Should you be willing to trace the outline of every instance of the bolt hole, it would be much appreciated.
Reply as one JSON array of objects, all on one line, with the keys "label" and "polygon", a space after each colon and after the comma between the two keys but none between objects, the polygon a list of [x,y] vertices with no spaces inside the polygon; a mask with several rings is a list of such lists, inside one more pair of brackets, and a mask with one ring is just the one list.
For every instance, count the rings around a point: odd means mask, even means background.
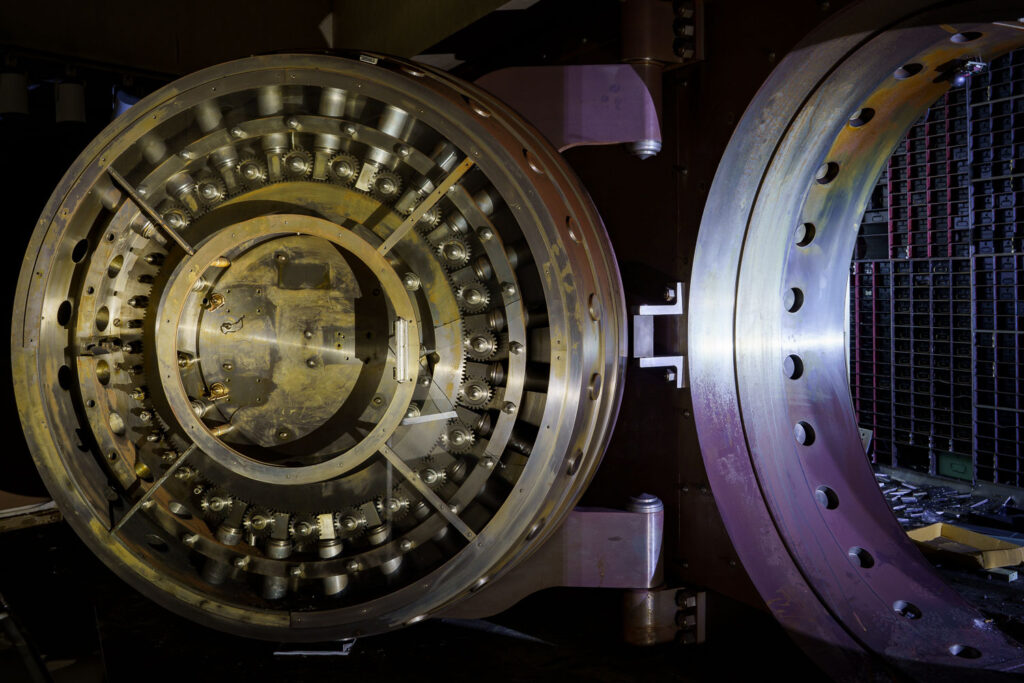
[{"label": "bolt hole", "polygon": [[969,659],[976,659],[981,657],[981,652],[975,648],[960,644],[953,644],[947,649],[951,654],[958,657]]},{"label": "bolt hole", "polygon": [[147,534],[145,538],[147,544],[153,549],[159,552],[164,553],[168,552],[169,548],[168,544],[160,537],[154,534]]},{"label": "bolt hole", "polygon": [[72,312],[72,305],[69,300],[65,300],[59,305],[57,312],[57,323],[63,327],[66,327],[70,321]]},{"label": "bolt hole", "polygon": [[191,519],[192,517],[187,507],[178,501],[170,501],[168,506],[172,514],[182,519]]},{"label": "bolt hole", "polygon": [[905,80],[921,72],[924,68],[922,64],[918,63],[908,63],[898,68],[894,73],[894,78],[897,80]]},{"label": "bolt hole", "polygon": [[110,319],[109,309],[105,306],[103,306],[97,311],[96,315],[95,324],[98,331],[104,331],[108,326]]},{"label": "bolt hole", "polygon": [[86,402],[86,406],[90,408],[95,408],[96,404],[95,400],[89,398]]},{"label": "bolt hole", "polygon": [[815,177],[816,183],[823,185],[831,183],[837,176],[839,172],[839,164],[835,162],[826,162],[820,166],[816,173]]},{"label": "bolt hole", "polygon": [[904,600],[897,600],[892,605],[894,612],[903,617],[909,619],[919,619],[922,615],[921,610],[916,605]]},{"label": "bolt hole", "polygon": [[789,288],[784,295],[784,306],[787,311],[793,313],[797,312],[803,306],[804,296],[802,290],[798,288]]},{"label": "bolt hole", "polygon": [[569,476],[574,476],[578,471],[582,463],[583,455],[582,450],[578,450],[568,459],[567,474]]},{"label": "bolt hole", "polygon": [[566,216],[566,226],[568,235],[572,241],[578,244],[581,240],[579,233],[579,225],[576,219],[571,216]]},{"label": "bolt hole", "polygon": [[97,362],[95,373],[96,371],[96,376],[101,385],[105,386],[110,382],[111,373],[109,364],[104,359]]},{"label": "bolt hole", "polygon": [[546,518],[543,518],[535,524],[530,530],[526,537],[525,541],[531,541],[538,536],[540,532],[543,528],[546,522]]},{"label": "bolt hole", "polygon": [[64,390],[70,390],[73,384],[73,374],[71,369],[67,366],[61,366],[58,370],[57,374],[58,384]]},{"label": "bolt hole", "polygon": [[793,431],[794,433],[794,437],[798,444],[805,446],[809,446],[814,443],[815,437],[815,433],[813,427],[808,423],[804,421],[800,421],[794,425]]},{"label": "bolt hole", "polygon": [[982,37],[982,33],[974,31],[967,32],[962,32],[954,34],[950,39],[953,43],[961,44],[974,41]]},{"label": "bolt hole", "polygon": [[112,259],[108,265],[107,274],[109,278],[113,279],[119,274],[123,267],[124,263],[124,256],[119,254]]},{"label": "bolt hole", "polygon": [[115,462],[117,461],[119,456],[117,452],[115,451],[110,451],[107,455],[107,459],[111,462]]},{"label": "bolt hole", "polygon": [[871,121],[875,114],[875,110],[871,108],[861,108],[850,117],[849,122],[849,126],[856,128],[864,125]]},{"label": "bolt hole", "polygon": [[597,400],[600,396],[602,385],[602,376],[598,373],[594,373],[591,378],[589,385],[588,395],[591,400]]},{"label": "bolt hole", "polygon": [[867,569],[873,567],[875,563],[873,556],[865,549],[855,545],[848,550],[848,556],[851,562],[862,569]]},{"label": "bolt hole", "polygon": [[800,224],[795,231],[795,240],[797,245],[801,247],[806,247],[812,242],[816,234],[816,227],[810,222]]},{"label": "bolt hole", "polygon": [[827,486],[821,485],[815,491],[815,498],[822,507],[828,510],[832,510],[838,507],[839,502],[838,497],[834,490]]},{"label": "bolt hole", "polygon": [[89,243],[87,239],[83,239],[76,243],[72,251],[71,257],[73,262],[77,263],[82,261],[86,255],[89,247]]},{"label": "bolt hole", "polygon": [[798,356],[794,354],[787,356],[784,360],[784,372],[787,377],[794,380],[802,376],[803,372],[803,364],[802,359]]}]

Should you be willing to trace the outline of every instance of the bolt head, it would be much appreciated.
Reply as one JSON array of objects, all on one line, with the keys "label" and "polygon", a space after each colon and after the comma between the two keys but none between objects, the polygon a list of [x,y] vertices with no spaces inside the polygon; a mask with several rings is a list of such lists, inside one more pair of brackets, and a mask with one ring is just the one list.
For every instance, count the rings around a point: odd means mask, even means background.
[{"label": "bolt head", "polygon": [[494,234],[492,230],[488,227],[482,227],[478,232],[478,237],[483,241],[488,241],[493,238]]},{"label": "bolt head", "polygon": [[408,539],[403,539],[400,544],[400,549],[404,552],[410,551],[413,547],[413,543]]},{"label": "bolt head", "polygon": [[290,576],[294,578],[301,578],[303,575],[303,568],[300,566],[290,567],[289,572]]},{"label": "bolt head", "polygon": [[511,402],[505,402],[502,408],[502,411],[507,414],[514,414],[516,411],[516,405]]},{"label": "bolt head", "polygon": [[509,349],[512,354],[518,355],[523,351],[524,347],[522,343],[514,341],[509,344]]},{"label": "bolt head", "polygon": [[504,295],[510,297],[516,294],[517,290],[514,284],[505,282],[501,286],[501,290]]}]

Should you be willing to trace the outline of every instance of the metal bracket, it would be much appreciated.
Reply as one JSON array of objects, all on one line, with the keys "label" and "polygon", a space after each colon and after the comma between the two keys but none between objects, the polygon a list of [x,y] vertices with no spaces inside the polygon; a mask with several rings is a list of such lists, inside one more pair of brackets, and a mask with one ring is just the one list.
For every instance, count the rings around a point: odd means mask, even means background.
[{"label": "metal bracket", "polygon": [[629,510],[597,508],[577,508],[570,512],[563,526],[528,559],[500,579],[492,582],[470,597],[455,604],[439,616],[450,618],[482,618],[502,612],[530,594],[555,586],[607,588],[648,590],[660,585],[663,579],[662,558],[662,544],[664,509],[660,500],[651,495],[635,498]]},{"label": "metal bracket", "polygon": [[638,360],[640,368],[653,368],[662,367],[666,368],[666,379],[675,381],[677,389],[681,389],[687,387],[685,357],[681,355],[671,356],[656,356],[654,352],[654,320],[656,316],[682,316],[684,312],[684,302],[685,284],[677,281],[674,292],[667,290],[672,293],[671,303],[664,305],[640,305],[637,314],[633,315],[633,358]]}]

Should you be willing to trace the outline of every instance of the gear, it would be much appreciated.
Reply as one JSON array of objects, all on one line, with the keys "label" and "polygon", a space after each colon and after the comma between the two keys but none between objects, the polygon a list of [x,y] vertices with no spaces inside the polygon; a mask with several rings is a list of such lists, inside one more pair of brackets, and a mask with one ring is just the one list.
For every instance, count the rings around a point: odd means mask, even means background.
[{"label": "gear", "polygon": [[453,454],[460,454],[468,452],[472,447],[475,441],[475,435],[473,431],[458,420],[452,419],[446,426],[439,439],[439,443],[440,447]]},{"label": "gear", "polygon": [[357,177],[361,165],[357,158],[350,154],[346,153],[340,153],[330,158],[328,162],[328,168],[332,179],[343,184],[351,184]]},{"label": "gear", "polygon": [[471,280],[456,287],[455,295],[459,306],[466,314],[474,314],[482,312],[488,308],[490,301],[490,293],[486,285],[477,280]]},{"label": "gear", "polygon": [[217,204],[224,200],[227,196],[226,186],[222,178],[218,176],[210,174],[204,174],[199,176],[196,182],[197,194],[202,201],[208,206]]},{"label": "gear", "polygon": [[205,513],[220,516],[227,515],[233,506],[234,500],[231,495],[219,488],[211,488],[205,490],[200,499],[200,506]]},{"label": "gear", "polygon": [[465,380],[460,387],[457,396],[457,401],[464,406],[471,408],[479,408],[488,404],[493,396],[493,390],[486,380],[473,378]]},{"label": "gear", "polygon": [[477,361],[485,361],[489,360],[495,356],[498,350],[498,341],[495,335],[490,330],[473,330],[466,335],[463,341],[463,348],[466,355],[471,359]]},{"label": "gear", "polygon": [[257,186],[265,183],[268,178],[268,171],[265,163],[251,156],[248,156],[241,159],[238,163],[236,169],[238,174],[243,182],[249,186]]},{"label": "gear", "polygon": [[188,226],[190,219],[188,212],[184,209],[175,207],[165,212],[162,217],[165,224],[169,227],[178,231],[182,230]]},{"label": "gear", "polygon": [[408,512],[410,508],[410,501],[399,485],[393,488],[391,496],[385,499],[378,499],[375,504],[378,512],[382,519],[387,519],[391,521],[397,521],[403,518]]},{"label": "gear", "polygon": [[352,537],[357,536],[364,532],[366,527],[366,520],[359,508],[355,507],[345,511],[336,513],[334,522],[336,533],[342,536]]},{"label": "gear", "polygon": [[402,187],[402,178],[397,174],[388,170],[378,170],[374,176],[371,185],[371,194],[381,201],[388,202],[396,199]]},{"label": "gear", "polygon": [[313,165],[313,160],[312,156],[308,151],[301,149],[293,149],[285,155],[282,166],[286,176],[292,179],[298,179],[308,177],[312,171]]},{"label": "gear", "polygon": [[469,245],[463,240],[457,237],[449,237],[436,246],[436,251],[442,264],[449,270],[454,270],[466,266],[469,262],[471,254]]},{"label": "gear", "polygon": [[304,542],[315,541],[319,536],[319,525],[315,516],[304,514],[291,515],[289,523],[289,533],[292,538],[298,542]]},{"label": "gear", "polygon": [[431,231],[441,222],[443,215],[440,206],[435,203],[421,218],[416,224],[416,228],[423,233]]},{"label": "gear", "polygon": [[268,536],[273,532],[275,523],[275,512],[268,509],[255,509],[247,512],[242,522],[245,530],[249,533],[257,537],[263,537]]}]

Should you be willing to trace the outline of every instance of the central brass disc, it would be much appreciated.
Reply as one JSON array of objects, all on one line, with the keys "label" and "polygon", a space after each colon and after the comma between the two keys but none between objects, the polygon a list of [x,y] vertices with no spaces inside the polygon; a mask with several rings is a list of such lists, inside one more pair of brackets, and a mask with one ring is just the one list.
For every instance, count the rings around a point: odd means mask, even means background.
[{"label": "central brass disc", "polygon": [[[354,273],[343,252],[326,240],[309,236],[290,236],[262,243],[238,257],[214,284],[200,320],[197,349],[206,386],[219,383],[230,392],[215,404],[223,419],[236,427],[224,440],[238,445],[250,443],[263,447],[249,456],[266,461],[303,459],[303,464],[316,462],[323,447],[316,448],[314,433],[328,422],[348,427],[358,420],[373,396],[386,363],[388,314],[380,289]],[[334,447],[351,448],[362,436],[345,432],[339,441],[335,430],[331,435]],[[356,319],[357,300],[363,314]]]}]

